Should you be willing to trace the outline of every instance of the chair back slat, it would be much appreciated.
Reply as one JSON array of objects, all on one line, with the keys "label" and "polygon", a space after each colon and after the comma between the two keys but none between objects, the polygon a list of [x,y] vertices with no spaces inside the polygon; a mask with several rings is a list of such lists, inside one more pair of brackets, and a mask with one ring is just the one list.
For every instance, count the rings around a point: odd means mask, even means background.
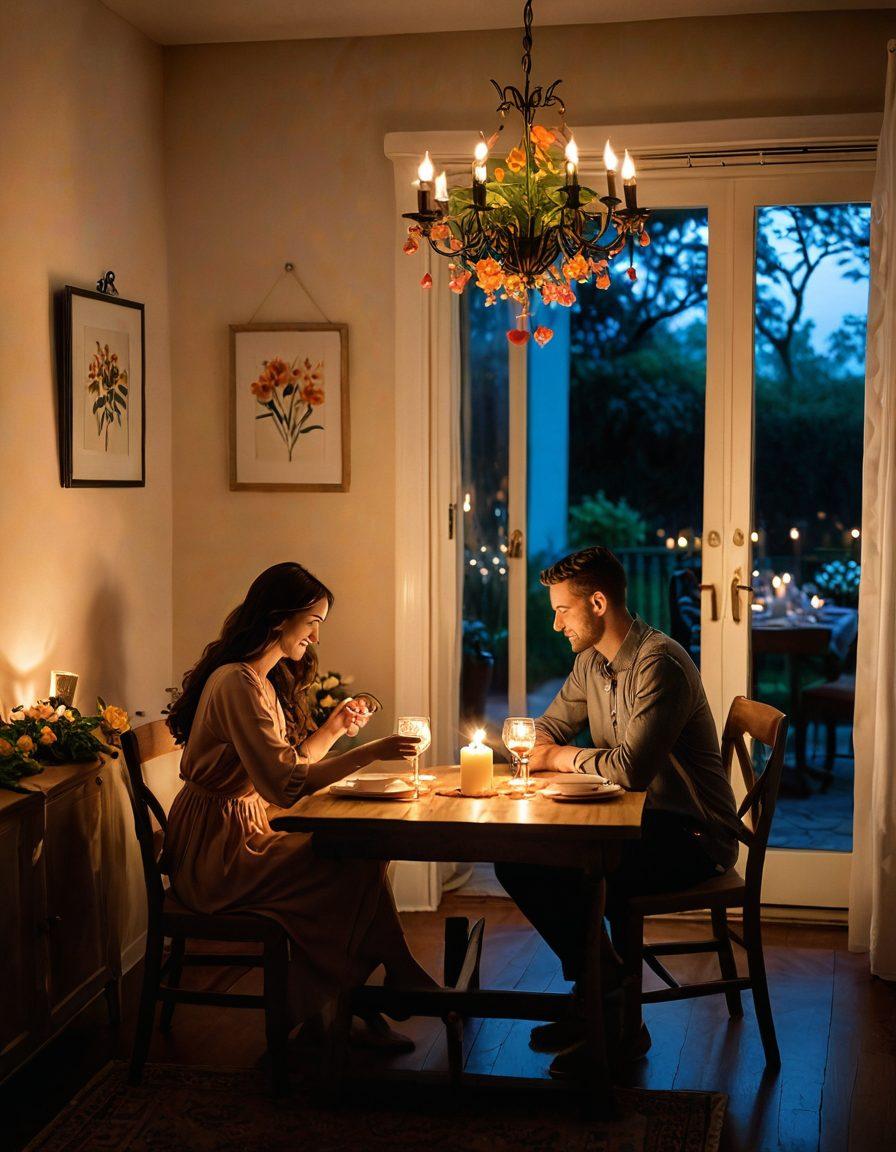
[{"label": "chair back slat", "polygon": [[148,761],[175,751],[176,743],[163,719],[145,724],[123,734],[121,741],[128,776],[129,794],[141,856],[146,890],[150,926],[160,921],[164,899],[163,873],[160,865],[161,853],[150,817],[150,811],[162,829],[163,837],[167,827],[167,819],[162,805],[146,783],[143,774],[143,767]]},{"label": "chair back slat", "polygon": [[[736,754],[746,789],[746,794],[738,809],[738,816],[744,826],[744,836],[739,838],[748,848],[747,865],[745,881],[748,890],[759,895],[768,840],[782,775],[788,726],[787,716],[769,705],[740,696],[735,698],[730,708],[722,739],[723,766],[730,779],[733,759]],[[770,750],[763,771],[757,776],[746,743],[747,736]]]}]

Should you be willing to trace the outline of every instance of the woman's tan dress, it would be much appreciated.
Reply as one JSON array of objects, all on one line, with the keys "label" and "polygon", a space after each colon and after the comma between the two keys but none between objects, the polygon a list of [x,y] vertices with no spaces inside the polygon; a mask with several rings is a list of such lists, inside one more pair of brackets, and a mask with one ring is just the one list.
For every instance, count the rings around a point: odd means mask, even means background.
[{"label": "woman's tan dress", "polygon": [[315,856],[308,834],[273,832],[267,818],[265,802],[287,808],[297,800],[306,779],[309,764],[286,740],[284,718],[271,685],[246,664],[227,664],[214,671],[204,688],[180,765],[184,785],[171,806],[165,848],[165,862],[176,895],[188,908],[207,913],[238,911],[264,914],[280,922],[292,938],[292,980],[294,1009],[301,1018],[323,1006],[341,987],[364,980],[372,966],[357,955],[381,898],[391,900],[382,866],[376,862],[328,860]]}]

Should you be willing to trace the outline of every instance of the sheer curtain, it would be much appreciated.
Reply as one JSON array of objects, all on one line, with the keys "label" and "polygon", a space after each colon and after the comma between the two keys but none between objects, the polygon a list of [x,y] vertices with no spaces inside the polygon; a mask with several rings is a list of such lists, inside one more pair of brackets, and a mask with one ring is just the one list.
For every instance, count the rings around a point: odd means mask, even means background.
[{"label": "sheer curtain", "polygon": [[881,977],[896,980],[896,217],[896,39],[889,42],[884,115],[872,201],[871,244],[871,282],[868,318],[863,482],[862,557],[855,721],[855,812],[848,943],[853,951],[870,951],[871,972]]}]

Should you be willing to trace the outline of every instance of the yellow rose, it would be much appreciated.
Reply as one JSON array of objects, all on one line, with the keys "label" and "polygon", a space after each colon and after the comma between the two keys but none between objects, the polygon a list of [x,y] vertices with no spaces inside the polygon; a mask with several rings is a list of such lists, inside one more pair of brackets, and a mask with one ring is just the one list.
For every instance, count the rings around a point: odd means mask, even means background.
[{"label": "yellow rose", "polygon": [[28,735],[22,735],[16,742],[16,749],[24,755],[30,755],[34,750],[35,746],[33,741]]},{"label": "yellow rose", "polygon": [[337,701],[333,697],[328,694],[319,701],[320,706],[327,709],[331,708],[336,705]]},{"label": "yellow rose", "polygon": [[0,758],[12,755],[14,750],[12,744],[4,738],[0,738]]},{"label": "yellow rose", "polygon": [[323,690],[328,691],[338,686],[340,682],[337,676],[330,675],[323,681],[321,686]]},{"label": "yellow rose", "polygon": [[49,745],[57,741],[57,737],[50,727],[45,725],[41,730],[39,736],[39,742],[44,745]]},{"label": "yellow rose", "polygon": [[71,709],[65,709],[63,713],[63,717],[70,722],[75,722],[75,715]]},{"label": "yellow rose", "polygon": [[113,732],[121,733],[130,730],[128,713],[123,709],[113,705],[107,705],[102,711],[101,715],[104,725]]}]

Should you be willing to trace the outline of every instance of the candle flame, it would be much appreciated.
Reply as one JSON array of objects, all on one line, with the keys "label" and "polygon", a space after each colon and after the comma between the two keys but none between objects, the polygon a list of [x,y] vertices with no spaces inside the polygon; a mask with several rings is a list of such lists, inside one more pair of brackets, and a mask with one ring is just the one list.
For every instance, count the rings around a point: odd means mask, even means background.
[{"label": "candle flame", "polygon": [[424,158],[418,168],[418,176],[421,182],[428,182],[432,180],[434,175],[434,167],[428,151],[426,150]]},{"label": "candle flame", "polygon": [[435,199],[439,202],[447,202],[449,198],[446,173],[443,171],[436,177],[435,186]]},{"label": "candle flame", "polygon": [[578,149],[573,137],[571,136],[565,148],[565,157],[568,162],[577,167],[579,163],[579,154]]},{"label": "candle flame", "polygon": [[605,168],[610,172],[615,172],[618,165],[618,159],[608,138],[605,147],[603,157]]},{"label": "candle flame", "polygon": [[626,149],[621,173],[624,180],[634,180],[636,176],[636,171],[634,163],[628,151]]},{"label": "candle flame", "polygon": [[473,747],[482,747],[486,733],[485,729],[479,728],[474,731],[472,738]]},{"label": "candle flame", "polygon": [[476,145],[474,151],[474,158],[477,163],[481,164],[487,159],[489,151],[487,143],[483,140],[480,140]]}]

